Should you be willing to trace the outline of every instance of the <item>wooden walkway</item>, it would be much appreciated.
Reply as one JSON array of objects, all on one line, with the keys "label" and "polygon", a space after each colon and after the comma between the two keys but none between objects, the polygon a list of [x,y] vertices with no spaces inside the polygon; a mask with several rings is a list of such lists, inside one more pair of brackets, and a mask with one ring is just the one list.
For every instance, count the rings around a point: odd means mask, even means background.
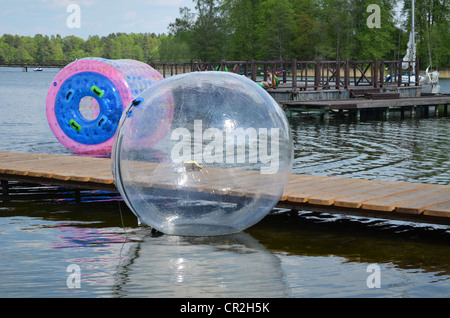
[{"label": "wooden walkway", "polygon": [[[404,219],[411,221],[450,224],[450,185],[436,185],[415,183],[380,181],[335,177],[303,175],[293,174],[277,207],[290,209],[356,215],[379,218]],[[107,158],[95,158],[72,155],[57,155],[29,153],[0,152],[0,175],[3,196],[7,195],[8,189],[8,181],[17,181],[33,183],[65,186],[80,188],[116,191],[111,170],[111,160]],[[221,189],[220,195],[243,196],[251,196],[251,185],[246,189]],[[152,188],[163,190],[168,190],[168,185],[162,178],[152,183]],[[210,183],[202,186],[201,191],[212,191],[215,183]]]},{"label": "wooden walkway", "polygon": [[291,108],[312,108],[316,109],[320,108],[326,110],[334,110],[345,109],[350,110],[372,108],[401,107],[424,106],[446,105],[450,104],[450,95],[446,95],[442,96],[429,96],[405,98],[387,99],[357,99],[355,98],[338,100],[318,100],[296,101],[286,101],[281,103],[288,109]]}]

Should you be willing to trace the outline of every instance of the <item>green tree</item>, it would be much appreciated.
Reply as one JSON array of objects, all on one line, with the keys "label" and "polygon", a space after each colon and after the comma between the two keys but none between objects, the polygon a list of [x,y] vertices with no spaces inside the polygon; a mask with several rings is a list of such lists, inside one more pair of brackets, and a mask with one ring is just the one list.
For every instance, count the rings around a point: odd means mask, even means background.
[{"label": "green tree", "polygon": [[293,5],[296,10],[294,17],[294,27],[292,43],[293,56],[299,59],[308,60],[315,60],[316,54],[317,39],[320,34],[319,24],[314,14],[315,2],[314,0],[301,0],[299,1],[295,1]]},{"label": "green tree", "polygon": [[169,31],[183,42],[188,43],[192,53],[198,59],[205,61],[217,61],[225,56],[227,37],[225,30],[226,24],[222,17],[224,13],[217,0],[194,0],[197,13],[192,13],[190,9],[186,8],[180,9],[181,17],[176,19],[174,23],[170,24]]},{"label": "green tree", "polygon": [[229,57],[227,58],[238,60],[250,60],[257,57],[259,51],[261,53],[261,48],[259,40],[260,36],[257,29],[258,27],[258,17],[260,0],[225,0],[222,6],[224,20],[227,21],[229,52]]},{"label": "green tree", "polygon": [[[392,13],[393,9],[392,5],[392,1],[384,0],[361,0],[357,1],[362,5],[358,8],[363,8],[364,10],[359,9],[353,10],[360,19],[355,30],[357,43],[355,46],[355,51],[353,52],[356,58],[361,60],[384,59],[392,57],[395,47],[395,30],[396,30]],[[370,28],[367,24],[368,19],[372,12],[367,12],[367,9],[370,4],[377,4],[382,12],[380,12],[381,24],[379,28],[376,27]]]},{"label": "green tree", "polygon": [[287,58],[290,54],[290,43],[293,37],[294,15],[294,11],[291,2],[287,0],[266,0],[261,2],[259,9],[260,10],[258,32],[259,30],[259,40],[263,47],[262,57],[268,59],[280,59]]}]

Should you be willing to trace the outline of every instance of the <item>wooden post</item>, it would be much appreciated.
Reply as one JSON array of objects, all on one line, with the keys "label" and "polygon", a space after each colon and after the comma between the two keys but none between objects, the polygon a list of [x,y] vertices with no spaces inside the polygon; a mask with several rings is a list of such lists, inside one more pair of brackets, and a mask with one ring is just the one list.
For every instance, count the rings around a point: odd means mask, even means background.
[{"label": "wooden post", "polygon": [[350,63],[348,59],[345,62],[345,70],[344,74],[345,80],[344,78],[345,86],[345,87],[348,91],[350,84]]},{"label": "wooden post", "polygon": [[384,60],[380,61],[380,85],[383,90],[384,90],[385,85],[384,84]]},{"label": "wooden post", "polygon": [[410,115],[411,113],[411,118],[415,118],[416,116],[416,108],[418,107],[414,106],[411,106]]},{"label": "wooden post", "polygon": [[341,62],[339,59],[336,63],[336,68],[335,72],[336,76],[336,89],[340,90],[340,80]]},{"label": "wooden post", "polygon": [[9,194],[9,185],[7,180],[1,180],[2,195],[3,197],[7,197]]},{"label": "wooden post", "polygon": [[263,70],[264,76],[263,74],[264,81],[267,81],[267,64],[266,60],[264,60],[263,69]]},{"label": "wooden post", "polygon": [[[308,64],[305,64],[305,77],[304,75],[305,86],[304,90],[306,91],[308,87]],[[303,78],[302,79],[303,81]]]},{"label": "wooden post", "polygon": [[317,60],[315,62],[315,67],[314,84],[314,90],[319,90],[320,76],[320,62],[321,61]]},{"label": "wooden post", "polygon": [[191,72],[194,72],[195,68],[194,64],[194,60],[191,60]]},{"label": "wooden post", "polygon": [[247,78],[248,74],[248,61],[245,61],[244,70],[245,75]]},{"label": "wooden post", "polygon": [[256,81],[256,61],[253,59],[252,58],[251,65],[251,79],[254,81]]},{"label": "wooden post", "polygon": [[419,59],[416,57],[414,68],[416,69],[414,69],[415,77],[415,86],[419,86]]},{"label": "wooden post", "polygon": [[329,121],[330,117],[329,110],[327,109],[325,110],[324,111],[324,112],[322,116],[322,120],[326,121],[327,122]]},{"label": "wooden post", "polygon": [[423,106],[424,113],[424,117],[427,118],[429,118],[429,107],[431,106]]},{"label": "wooden post", "polygon": [[166,65],[164,62],[163,67],[163,78],[166,78],[165,71],[165,65]]},{"label": "wooden post", "polygon": [[292,92],[296,92],[297,90],[297,59],[293,59],[292,62]]},{"label": "wooden post", "polygon": [[226,60],[222,59],[221,62],[220,69],[221,71],[225,71],[226,64]]},{"label": "wooden post", "polygon": [[287,81],[287,73],[286,75],[287,64],[285,60],[283,60],[283,83],[286,83]]},{"label": "wooden post", "polygon": [[375,58],[372,63],[372,84],[374,88],[378,88],[378,62]]},{"label": "wooden post", "polygon": [[383,109],[383,114],[384,120],[388,120],[389,119],[390,111],[389,107],[387,107]]},{"label": "wooden post", "polygon": [[402,60],[399,60],[398,71],[398,75],[397,73],[398,79],[397,77],[398,86],[401,86],[402,82]]}]

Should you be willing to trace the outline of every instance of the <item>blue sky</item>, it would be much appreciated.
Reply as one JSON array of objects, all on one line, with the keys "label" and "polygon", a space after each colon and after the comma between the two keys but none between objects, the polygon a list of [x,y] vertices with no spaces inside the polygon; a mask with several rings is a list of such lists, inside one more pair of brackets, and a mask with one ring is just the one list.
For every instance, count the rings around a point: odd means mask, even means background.
[{"label": "blue sky", "polygon": [[[115,32],[136,33],[168,33],[167,26],[179,16],[179,8],[184,6],[194,9],[193,0],[124,0],[118,1],[96,0],[13,0],[11,1],[2,1],[0,13],[0,34],[16,34],[24,36],[33,36],[38,33],[49,36],[58,34],[62,36],[73,35],[86,39],[90,35],[97,35],[104,36]],[[79,28],[70,28],[66,22],[76,11],[66,11],[71,3],[79,6]]]}]

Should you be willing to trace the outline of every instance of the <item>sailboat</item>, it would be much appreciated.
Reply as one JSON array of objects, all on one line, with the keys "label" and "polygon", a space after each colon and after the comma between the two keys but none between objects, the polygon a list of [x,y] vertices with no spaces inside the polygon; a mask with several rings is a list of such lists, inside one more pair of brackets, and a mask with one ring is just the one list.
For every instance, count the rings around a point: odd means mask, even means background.
[{"label": "sailboat", "polygon": [[[415,4],[414,0],[412,0],[412,26],[407,47],[407,52],[403,59],[402,65],[402,69],[407,69],[411,66],[414,74],[416,71],[416,67],[415,63],[416,59],[415,31]],[[421,94],[438,94],[440,90],[439,79],[439,72],[437,71],[429,72],[430,66],[428,66],[425,72],[425,76],[423,75],[419,75],[419,83],[421,86]],[[415,80],[415,75],[402,74],[402,83],[414,83],[416,79]],[[392,80],[389,75],[386,79],[386,82],[390,82]],[[398,79],[394,79],[395,81]]]}]

